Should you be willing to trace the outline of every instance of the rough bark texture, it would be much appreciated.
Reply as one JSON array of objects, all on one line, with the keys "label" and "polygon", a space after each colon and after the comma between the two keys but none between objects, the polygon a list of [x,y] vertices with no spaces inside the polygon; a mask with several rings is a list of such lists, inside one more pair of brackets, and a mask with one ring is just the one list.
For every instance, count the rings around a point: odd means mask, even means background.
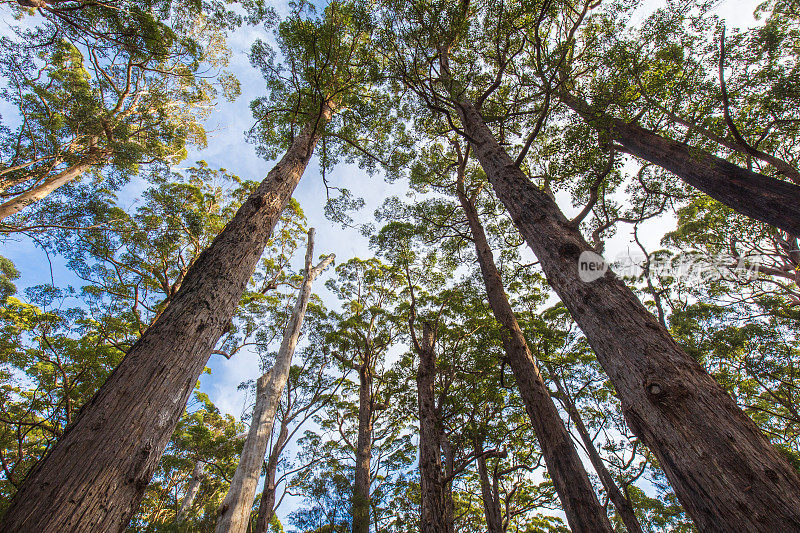
[{"label": "rough bark texture", "polygon": [[98,392],[82,409],[73,423],[45,457],[31,471],[13,499],[0,525],[0,530],[49,532],[123,531],[134,513],[211,351],[228,323],[272,231],[305,169],[324,124],[331,116],[332,108],[327,106],[318,120],[306,126],[295,139],[285,155],[243,205],[212,244],[196,259],[170,305],[134,345]]},{"label": "rough bark texture", "polygon": [[734,210],[747,216],[784,230],[794,235],[800,234],[800,186],[747,170],[702,150],[660,136],[648,130],[602,113],[595,112],[588,103],[571,95],[561,95],[561,100],[591,124],[602,130],[606,131],[630,153],[670,171],[687,183]]},{"label": "rough bark texture", "polygon": [[477,458],[477,466],[481,487],[481,495],[484,508],[484,513],[487,529],[487,533],[504,533],[501,506],[497,482],[493,483],[489,476],[486,459],[482,444],[476,439],[474,452]]},{"label": "rough bark texture", "polygon": [[417,349],[419,360],[417,376],[418,405],[420,421],[419,450],[419,461],[421,493],[421,506],[420,525],[421,531],[436,533],[453,533],[453,523],[447,521],[445,481],[443,473],[441,457],[441,430],[436,407],[435,394],[436,358],[434,348],[436,336],[428,323],[423,322],[423,333]]},{"label": "rough bark texture", "polygon": [[179,523],[183,521],[186,517],[186,515],[191,508],[204,478],[203,470],[205,465],[202,462],[198,461],[194,468],[185,494],[176,517],[176,521]]},{"label": "rough bark texture", "polygon": [[255,526],[254,533],[266,533],[270,522],[275,512],[276,492],[276,475],[279,457],[284,448],[289,435],[289,428],[285,421],[286,420],[282,420],[279,435],[273,447],[267,462],[265,481],[259,505],[258,514]]},{"label": "rough bark texture", "polygon": [[466,196],[459,181],[458,196],[467,217],[475,244],[476,252],[493,314],[502,327],[501,332],[506,355],[542,451],[548,471],[552,479],[570,526],[575,531],[614,532],[604,509],[599,502],[569,433],[564,424],[544,382],[504,290],[501,276],[495,265],[492,252],[474,206]]},{"label": "rough bark texture", "polygon": [[620,490],[597,450],[591,436],[582,419],[575,405],[565,392],[559,380],[555,377],[555,382],[563,405],[569,414],[578,432],[588,456],[604,487],[611,501],[617,510],[626,528],[629,533],[643,533],[641,525],[630,502]]},{"label": "rough bark texture", "polygon": [[565,217],[551,198],[529,181],[498,143],[473,105],[466,101],[460,103],[459,112],[465,132],[498,197],[508,210],[520,232],[539,260],[549,283],[560,297],[582,330],[618,393],[628,425],[655,454],[683,506],[701,531],[760,531],[767,532],[800,530],[800,476],[766,440],[755,425],[704,369],[678,346],[664,327],[646,309],[627,286],[610,271],[593,282],[580,280],[578,264],[581,253],[593,251],[577,229]]},{"label": "rough bark texture", "polygon": [[92,167],[92,163],[81,162],[70,167],[55,175],[48,178],[39,185],[14,197],[0,205],[0,221],[21,211],[27,206],[41,200],[53,192],[57,189],[78,178]]},{"label": "rough bark texture", "polygon": [[370,501],[372,434],[373,418],[372,375],[370,362],[368,358],[360,366],[358,370],[360,384],[359,395],[358,430],[356,449],[356,460],[353,490],[352,511],[352,533],[369,533],[370,523]]},{"label": "rough bark texture", "polygon": [[308,231],[308,242],[305,260],[305,275],[292,314],[284,331],[282,341],[273,367],[258,379],[256,399],[249,431],[228,492],[220,507],[216,528],[216,533],[242,533],[247,530],[256,490],[261,473],[278,406],[289,376],[293,356],[300,334],[314,279],[333,261],[334,255],[329,255],[315,267],[312,266],[314,243],[314,228]]}]

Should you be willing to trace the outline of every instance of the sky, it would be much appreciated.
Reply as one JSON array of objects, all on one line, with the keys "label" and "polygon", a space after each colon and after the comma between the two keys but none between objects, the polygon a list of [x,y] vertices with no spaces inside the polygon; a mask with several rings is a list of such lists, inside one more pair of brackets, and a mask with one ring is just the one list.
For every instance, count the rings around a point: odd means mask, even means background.
[{"label": "sky", "polygon": [[[238,29],[229,37],[228,44],[232,52],[230,69],[240,80],[242,93],[234,102],[219,102],[207,120],[208,146],[202,150],[194,149],[178,169],[187,168],[198,160],[204,160],[213,168],[223,168],[245,179],[260,181],[275,164],[257,157],[253,146],[244,141],[244,132],[254,124],[249,108],[250,101],[264,94],[265,88],[260,72],[250,65],[247,53],[256,38],[273,42],[272,34],[259,27],[244,26]],[[368,257],[372,255],[366,238],[355,229],[342,227],[327,220],[323,212],[326,193],[316,161],[311,162],[294,195],[306,214],[309,227],[316,228],[316,255],[335,253],[337,265],[353,257]],[[201,376],[201,388],[222,411],[238,417],[242,414],[246,394],[237,389],[239,383],[259,376],[259,358],[252,352],[242,351],[230,360],[214,355],[207,364],[212,373]],[[23,274],[17,283],[19,289],[52,281],[57,287],[80,283],[58,257],[49,257],[27,238],[13,238],[0,243],[0,254],[12,260]],[[354,165],[339,165],[326,177],[333,186],[349,189],[365,200],[365,206],[356,217],[356,222],[370,222],[375,209],[389,196],[405,194],[406,189],[401,180],[393,184],[387,183],[378,175],[370,177]],[[724,0],[717,3],[715,11],[731,27],[744,26],[753,23],[752,13],[758,2],[751,0]],[[674,220],[661,218],[644,224],[640,233],[648,249],[656,249],[662,235],[674,225]],[[638,251],[628,232],[621,230],[607,245],[606,257],[612,258]],[[118,192],[122,205],[134,210],[140,194],[146,185],[143,179],[135,179]],[[325,281],[331,277],[334,268],[330,268],[315,281],[314,291],[321,296],[329,308],[336,308],[336,300],[324,287]],[[641,4],[633,21],[639,24],[660,2],[650,0]],[[9,33],[8,7],[0,5],[0,35]],[[580,208],[573,208],[566,196],[559,196],[559,204],[568,215],[577,213]],[[287,502],[278,513],[284,524],[287,513],[297,504],[296,500]],[[6,122],[14,111],[0,101],[0,113]],[[287,3],[273,2],[278,15],[287,13]]]}]

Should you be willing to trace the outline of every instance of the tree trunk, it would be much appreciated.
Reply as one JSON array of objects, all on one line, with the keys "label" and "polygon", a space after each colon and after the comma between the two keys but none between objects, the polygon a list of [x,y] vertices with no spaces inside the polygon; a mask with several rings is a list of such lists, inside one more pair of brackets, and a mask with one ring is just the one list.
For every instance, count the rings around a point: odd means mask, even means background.
[{"label": "tree trunk", "polygon": [[314,228],[308,231],[308,242],[305,260],[305,275],[292,314],[283,334],[283,338],[273,367],[258,379],[256,400],[250,428],[234,475],[228,492],[220,507],[215,533],[243,533],[247,530],[256,490],[278,406],[289,376],[292,359],[300,334],[314,279],[330,264],[335,257],[331,254],[316,266],[312,267],[314,243]]},{"label": "tree trunk", "polygon": [[672,172],[685,182],[732,209],[751,218],[761,221],[795,235],[800,235],[800,186],[742,168],[707,152],[663,137],[641,127],[593,110],[588,103],[568,94],[560,94],[562,101],[600,131],[607,132],[630,153]]},{"label": "tree trunk", "polygon": [[621,518],[624,525],[629,533],[643,533],[641,525],[629,500],[618,487],[595,446],[591,436],[571,398],[569,398],[560,381],[557,377],[553,376],[553,380],[558,390],[558,397],[573,421],[592,464],[600,479],[603,486]]},{"label": "tree trunk", "polygon": [[2,531],[35,531],[39,533],[78,531],[123,531],[134,513],[211,351],[230,320],[274,227],[301,177],[324,125],[333,113],[332,105],[326,105],[318,120],[304,127],[280,162],[276,165],[208,248],[193,263],[172,302],[134,345],[97,393],[81,410],[74,421],[50,451],[31,471],[12,501],[0,525]]},{"label": "tree trunk", "polygon": [[372,376],[368,356],[358,369],[360,384],[359,397],[358,430],[352,508],[352,533],[369,533],[370,525],[370,497],[371,473],[370,469],[371,463],[373,403],[372,392]]},{"label": "tree trunk", "polygon": [[204,478],[203,470],[205,465],[202,462],[198,461],[195,465],[185,494],[176,517],[176,522],[181,523],[186,517],[186,515],[191,508]]},{"label": "tree trunk", "polygon": [[264,487],[260,501],[254,533],[266,533],[270,522],[275,512],[276,490],[276,474],[279,459],[288,439],[289,427],[285,420],[282,420],[279,435],[274,445],[267,462]]},{"label": "tree trunk", "polygon": [[553,200],[530,181],[500,146],[471,102],[464,101],[459,104],[459,114],[466,134],[497,195],[508,210],[520,232],[539,260],[549,283],[560,297],[582,330],[618,393],[628,425],[656,455],[683,506],[701,531],[779,531],[800,530],[800,476],[766,440],[757,427],[703,368],[677,345],[668,332],[646,309],[627,286],[610,271],[595,281],[584,282],[579,275],[579,257],[593,252],[578,230],[566,219]]},{"label": "tree trunk", "polygon": [[436,533],[452,533],[454,524],[446,522],[445,486],[441,458],[441,433],[435,398],[436,357],[434,349],[435,335],[428,322],[423,322],[423,334],[417,350],[419,361],[417,376],[418,403],[420,422],[419,447],[419,460],[421,495],[421,506],[420,527],[421,531]]},{"label": "tree trunk", "polygon": [[481,492],[487,529],[487,533],[504,533],[503,527],[501,506],[500,505],[499,496],[496,492],[496,485],[490,480],[483,448],[479,440],[476,439],[474,451],[476,455],[478,472],[481,486]]},{"label": "tree trunk", "polygon": [[466,214],[474,240],[477,255],[491,308],[496,319],[502,327],[501,334],[507,358],[512,370],[556,490],[561,501],[569,524],[572,530],[613,533],[613,529],[604,509],[599,502],[569,433],[564,424],[537,367],[516,317],[504,291],[502,279],[495,265],[492,252],[474,206],[466,196],[461,174],[457,188],[460,202]]},{"label": "tree trunk", "polygon": [[0,221],[18,213],[30,204],[38,202],[59,188],[68,183],[77,179],[92,167],[92,164],[87,162],[80,162],[46,179],[41,184],[10,199],[0,205]]}]

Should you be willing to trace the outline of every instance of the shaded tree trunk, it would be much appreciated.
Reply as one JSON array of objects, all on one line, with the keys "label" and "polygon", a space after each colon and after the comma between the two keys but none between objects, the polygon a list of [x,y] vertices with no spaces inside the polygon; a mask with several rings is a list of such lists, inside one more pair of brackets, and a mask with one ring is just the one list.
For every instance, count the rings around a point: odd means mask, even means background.
[{"label": "shaded tree trunk", "polygon": [[203,472],[205,464],[199,461],[195,465],[185,494],[176,517],[176,521],[179,523],[186,519],[186,515],[191,508],[205,476]]},{"label": "shaded tree trunk", "polygon": [[275,513],[276,491],[276,476],[278,463],[280,455],[284,448],[288,439],[289,431],[289,427],[285,420],[282,420],[279,435],[275,443],[267,461],[264,488],[261,495],[256,523],[254,533],[266,533],[270,522]]},{"label": "shaded tree trunk", "polygon": [[643,533],[641,525],[630,502],[617,485],[596,448],[592,438],[571,398],[567,395],[559,379],[553,375],[553,380],[558,390],[558,397],[573,421],[586,450],[587,454],[607,493],[629,533]]},{"label": "shaded tree trunk", "polygon": [[334,259],[334,255],[329,255],[315,267],[312,267],[314,244],[314,228],[308,231],[308,242],[305,260],[305,275],[292,314],[284,331],[281,345],[272,368],[258,379],[256,400],[250,428],[234,475],[228,492],[220,507],[216,529],[216,533],[243,533],[247,530],[256,490],[261,473],[278,406],[289,376],[293,355],[301,332],[303,320],[311,294],[311,288],[314,280]]},{"label": "shaded tree trunk", "polygon": [[213,242],[194,262],[169,306],[130,349],[125,357],[49,452],[30,472],[12,501],[0,524],[2,531],[35,531],[39,533],[78,531],[123,531],[134,513],[211,351],[230,320],[274,227],[301,177],[325,124],[334,112],[329,103],[322,108],[319,118],[303,128],[281,160],[270,172]]},{"label": "shaded tree trunk", "polygon": [[800,530],[800,476],[766,440],[760,431],[713,378],[677,345],[665,328],[651,315],[626,285],[610,271],[593,282],[582,281],[578,266],[581,255],[593,252],[576,227],[569,222],[552,199],[530,181],[498,143],[471,101],[461,101],[457,108],[466,134],[499,199],[507,208],[521,234],[536,255],[549,282],[581,328],[619,395],[628,425],[655,454],[684,508],[702,531],[777,531]]},{"label": "shaded tree trunk", "polygon": [[481,487],[481,493],[487,529],[487,533],[504,533],[501,506],[496,478],[493,483],[489,476],[486,458],[481,442],[476,438],[474,445],[474,452],[477,458],[477,466]]},{"label": "shaded tree trunk", "polygon": [[466,196],[463,186],[463,162],[459,171],[458,197],[467,217],[474,241],[479,264],[486,288],[488,299],[494,315],[502,327],[501,334],[507,358],[515,377],[516,382],[541,448],[546,464],[563,507],[570,527],[575,531],[614,532],[604,509],[599,502],[569,433],[564,424],[544,382],[511,306],[505,294],[502,279],[495,265],[492,252],[474,206]]},{"label": "shaded tree trunk", "polygon": [[[419,460],[421,495],[421,508],[420,525],[421,531],[436,533],[453,533],[453,523],[447,521],[445,481],[441,461],[441,430],[436,407],[435,394],[436,358],[434,349],[435,334],[428,322],[423,322],[423,333],[419,343],[415,345],[419,360],[417,376],[418,405],[420,421],[419,448]],[[412,318],[411,328],[414,327]]]},{"label": "shaded tree trunk", "polygon": [[707,152],[663,137],[637,125],[628,123],[593,109],[587,102],[568,94],[560,94],[560,99],[589,123],[601,131],[607,132],[631,154],[668,170],[690,185],[700,190],[716,200],[742,214],[793,234],[800,235],[800,186],[742,168]]},{"label": "shaded tree trunk", "polygon": [[370,525],[370,502],[372,434],[373,418],[372,376],[369,357],[358,368],[359,380],[359,403],[357,443],[355,452],[356,458],[353,490],[352,513],[352,533],[369,533]]}]

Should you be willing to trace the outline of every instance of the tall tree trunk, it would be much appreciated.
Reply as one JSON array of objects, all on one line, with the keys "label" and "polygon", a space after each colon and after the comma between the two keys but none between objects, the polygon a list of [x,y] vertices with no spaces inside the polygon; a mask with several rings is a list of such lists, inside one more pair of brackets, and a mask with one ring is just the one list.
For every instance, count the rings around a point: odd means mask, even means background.
[{"label": "tall tree trunk", "polygon": [[258,513],[254,533],[266,533],[275,511],[276,493],[276,476],[278,463],[280,455],[284,448],[288,439],[289,431],[289,427],[285,419],[282,420],[279,435],[274,445],[267,461],[265,481],[259,505]]},{"label": "tall tree trunk", "polygon": [[436,357],[434,349],[435,343],[435,334],[428,322],[423,322],[423,333],[416,350],[419,357],[417,376],[418,405],[420,421],[419,448],[419,466],[421,477],[421,510],[420,525],[421,531],[436,533],[452,533],[454,524],[446,522],[445,485],[441,459],[441,430],[436,408],[435,393]]},{"label": "tall tree trunk", "polygon": [[461,101],[458,108],[463,128],[498,197],[508,210],[522,235],[539,260],[549,283],[558,294],[585,335],[619,395],[628,425],[656,455],[683,506],[702,531],[779,531],[800,530],[800,476],[766,440],[759,430],[704,368],[681,349],[662,325],[646,309],[627,286],[610,271],[596,281],[584,282],[579,275],[579,258],[592,250],[580,233],[566,218],[552,199],[529,180],[499,144],[471,102]]},{"label": "tall tree trunk", "polygon": [[203,480],[205,478],[203,471],[205,464],[199,461],[195,465],[185,494],[176,517],[176,522],[181,523],[186,517],[186,515],[191,508],[194,502]]},{"label": "tall tree trunk", "polygon": [[463,186],[463,162],[459,171],[458,197],[467,217],[474,241],[479,264],[486,288],[488,299],[494,315],[502,327],[501,333],[506,355],[542,451],[546,464],[563,507],[570,527],[575,531],[614,532],[604,509],[599,502],[569,433],[564,424],[544,382],[511,306],[505,294],[502,279],[496,267],[483,227],[480,222],[477,211],[466,195]]},{"label": "tall tree trunk", "polygon": [[274,167],[209,247],[194,262],[169,306],[132,347],[98,392],[81,410],[74,421],[50,451],[30,472],[12,501],[0,524],[2,531],[34,531],[41,533],[79,531],[123,531],[134,513],[211,351],[230,320],[274,227],[301,177],[324,126],[333,112],[332,105],[325,105],[318,119],[304,127],[280,162]]},{"label": "tall tree trunk", "polygon": [[502,512],[498,495],[496,490],[497,486],[490,479],[487,467],[487,463],[482,444],[478,438],[474,443],[474,452],[477,458],[477,465],[481,488],[481,492],[487,529],[487,533],[504,533],[502,518]]},{"label": "tall tree trunk", "polygon": [[629,533],[643,533],[641,525],[630,502],[617,485],[596,448],[589,432],[585,425],[577,408],[572,400],[566,393],[559,379],[553,374],[553,380],[558,390],[558,397],[573,421],[589,458],[603,485],[610,499],[617,510],[626,528]]},{"label": "tall tree trunk", "polygon": [[358,431],[356,449],[356,459],[353,492],[352,509],[352,533],[369,533],[370,525],[370,500],[372,435],[373,417],[372,376],[369,356],[367,355],[358,370],[360,383],[359,396]]},{"label": "tall tree trunk", "polygon": [[256,490],[278,406],[289,376],[293,356],[300,334],[314,279],[330,264],[335,256],[329,255],[315,267],[312,266],[314,243],[314,228],[308,231],[308,242],[305,260],[305,275],[292,314],[284,331],[281,345],[272,368],[258,379],[256,399],[250,428],[234,475],[228,492],[220,507],[215,533],[243,533],[247,530]]},{"label": "tall tree trunk", "polygon": [[453,480],[455,476],[454,470],[455,464],[454,452],[447,436],[442,435],[440,440],[443,454],[445,460],[444,465],[445,484],[443,489],[444,493],[445,521],[448,524],[455,524],[455,514],[454,503],[452,495]]},{"label": "tall tree trunk", "polygon": [[800,186],[742,168],[707,152],[663,137],[650,131],[595,110],[586,102],[569,94],[560,94],[562,101],[600,131],[607,132],[630,153],[668,170],[690,185],[702,191],[716,200],[742,214],[786,231],[794,235],[800,235]]},{"label": "tall tree trunk", "polygon": [[88,162],[81,162],[75,164],[56,174],[45,179],[41,184],[26,191],[8,200],[0,205],[0,221],[1,221],[21,211],[27,206],[41,200],[62,186],[75,180],[89,170],[93,165]]}]

